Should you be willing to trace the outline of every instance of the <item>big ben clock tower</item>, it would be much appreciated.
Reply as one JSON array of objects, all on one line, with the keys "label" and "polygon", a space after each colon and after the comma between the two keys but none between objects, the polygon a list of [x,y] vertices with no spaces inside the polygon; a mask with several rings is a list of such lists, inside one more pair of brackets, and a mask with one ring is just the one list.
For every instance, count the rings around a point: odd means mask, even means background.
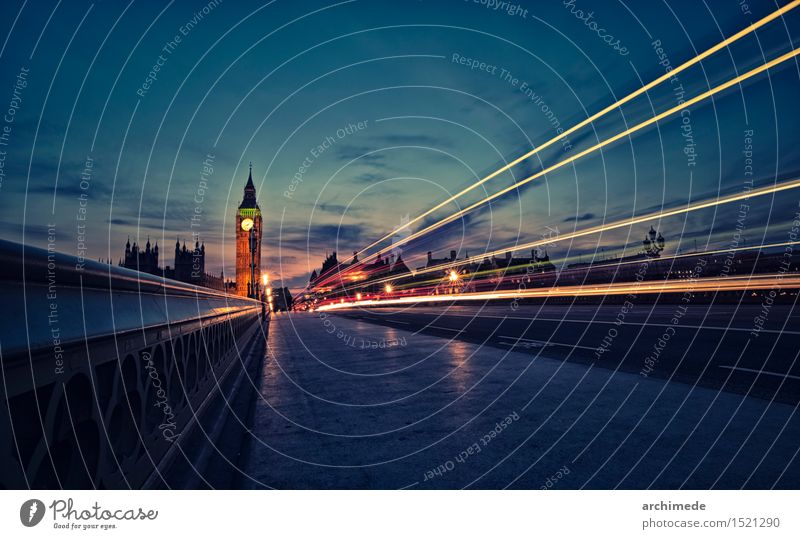
[{"label": "big ben clock tower", "polygon": [[249,176],[244,189],[244,197],[238,208],[236,216],[236,295],[247,296],[251,278],[249,236],[252,228],[255,232],[256,239],[255,260],[255,278],[257,282],[261,275],[260,265],[261,261],[262,219],[261,211],[256,200],[256,191],[252,178],[252,164],[251,162]]}]

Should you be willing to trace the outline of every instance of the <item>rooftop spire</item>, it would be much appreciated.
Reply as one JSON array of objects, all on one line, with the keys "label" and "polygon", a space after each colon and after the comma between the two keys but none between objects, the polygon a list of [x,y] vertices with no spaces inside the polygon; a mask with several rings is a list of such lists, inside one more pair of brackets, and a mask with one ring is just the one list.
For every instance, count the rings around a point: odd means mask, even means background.
[{"label": "rooftop spire", "polygon": [[249,188],[253,188],[254,190],[254,186],[252,178],[252,161],[249,165],[249,173],[248,180],[246,184],[245,191]]},{"label": "rooftop spire", "polygon": [[256,200],[256,190],[253,182],[252,175],[252,161],[249,166],[249,174],[248,179],[244,188],[244,197],[242,202],[239,208],[258,208]]}]

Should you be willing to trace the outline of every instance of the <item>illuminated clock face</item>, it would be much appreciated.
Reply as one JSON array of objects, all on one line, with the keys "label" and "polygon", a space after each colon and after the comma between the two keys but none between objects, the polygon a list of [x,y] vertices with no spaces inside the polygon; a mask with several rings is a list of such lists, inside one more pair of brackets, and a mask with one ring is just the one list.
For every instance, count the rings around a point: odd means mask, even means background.
[{"label": "illuminated clock face", "polygon": [[254,224],[253,220],[250,218],[246,218],[242,220],[241,224],[241,228],[245,231],[249,231],[253,228]]}]

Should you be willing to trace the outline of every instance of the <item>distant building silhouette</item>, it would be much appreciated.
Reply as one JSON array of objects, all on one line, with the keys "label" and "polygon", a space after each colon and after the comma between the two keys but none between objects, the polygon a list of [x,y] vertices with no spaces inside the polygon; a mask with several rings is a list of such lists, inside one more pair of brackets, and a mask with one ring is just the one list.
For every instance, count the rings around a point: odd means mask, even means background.
[{"label": "distant building silhouette", "polygon": [[188,250],[184,242],[182,249],[178,240],[175,245],[174,279],[184,282],[198,284],[202,281],[205,274],[205,246],[196,241],[194,250]]},{"label": "distant building silhouette", "polygon": [[158,264],[159,250],[157,242],[152,249],[149,238],[143,251],[135,241],[131,246],[130,237],[126,243],[124,263],[122,260],[119,265],[139,271],[156,275],[161,275],[161,271]]},{"label": "distant building silhouette", "polygon": [[327,255],[322,265],[319,276],[321,276],[333,271],[335,269],[339,267],[336,250],[329,255]]},{"label": "distant building silhouette", "polygon": [[273,290],[274,311],[290,311],[293,306],[293,297],[288,287],[283,287],[274,289]]},{"label": "distant building silhouette", "polygon": [[132,245],[129,238],[126,243],[124,259],[119,260],[119,265],[134,270],[209,288],[220,290],[227,290],[223,272],[218,277],[205,272],[205,246],[196,240],[194,249],[187,249],[185,242],[181,247],[180,240],[176,240],[174,267],[167,266],[162,269],[159,265],[159,248],[157,243],[151,247],[149,237],[143,251],[135,241]]},{"label": "distant building silhouette", "polygon": [[[309,280],[309,285],[313,285],[321,281],[335,275],[344,270],[350,268],[354,272],[349,276],[355,278],[357,274],[362,274],[371,278],[381,276],[387,276],[403,274],[410,272],[402,258],[402,254],[391,254],[385,259],[379,251],[373,262],[365,264],[359,261],[355,251],[350,263],[343,263],[338,261],[337,254],[335,251],[325,257],[319,273],[313,270]],[[330,283],[335,286],[338,283]]]},{"label": "distant building silhouette", "polygon": [[417,268],[418,270],[450,263],[456,261],[457,251],[451,249],[450,254],[450,258],[434,259],[432,251],[427,251],[427,260],[425,266]]}]

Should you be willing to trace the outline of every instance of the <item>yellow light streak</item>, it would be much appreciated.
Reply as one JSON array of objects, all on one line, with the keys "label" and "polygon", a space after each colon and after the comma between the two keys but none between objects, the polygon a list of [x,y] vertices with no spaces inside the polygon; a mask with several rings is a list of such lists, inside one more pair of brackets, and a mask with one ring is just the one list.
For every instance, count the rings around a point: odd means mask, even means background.
[{"label": "yellow light streak", "polygon": [[[655,212],[638,217],[634,217],[608,224],[604,224],[573,232],[559,235],[559,240],[566,240],[634,225],[709,208],[754,197],[762,196],[800,187],[800,178],[779,184],[767,186],[747,192],[738,193],[689,205],[685,207],[664,211]],[[486,257],[491,257],[517,250],[525,250],[552,242],[551,237],[540,240],[517,245],[512,248],[505,248],[464,259],[463,263],[470,263],[479,261]],[[450,264],[445,264],[421,270],[416,274],[425,273],[446,267]]]},{"label": "yellow light streak", "polygon": [[[751,251],[790,246],[800,245],[800,240],[741,247],[720,249],[663,256],[653,259],[653,263],[694,257],[696,258],[745,251]],[[589,269],[593,270],[611,268],[617,268],[629,265],[642,264],[642,258],[622,261],[613,261],[609,263],[602,263],[592,264],[583,268],[565,268],[566,272],[582,269]],[[503,274],[511,269],[527,267],[524,264],[512,267],[487,270],[473,274],[473,278],[478,280],[482,276],[496,274]],[[411,283],[402,288],[418,288],[427,284],[434,284],[438,281],[433,279],[428,281]],[[551,275],[554,271],[534,274],[536,278]],[[510,278],[526,277],[524,275],[512,274]],[[384,281],[377,280],[370,284],[379,284]],[[350,288],[343,288],[342,291],[348,291]],[[398,277],[391,276],[393,280]]]},{"label": "yellow light streak", "polygon": [[443,226],[482,205],[543,176],[583,157],[620,139],[647,127],[658,121],[687,108],[711,96],[752,77],[800,54],[800,48],[786,53],[742,75],[736,77],[661,113],[599,143],[511,185],[431,225],[404,238],[399,239],[393,243],[393,249]]},{"label": "yellow light streak", "polygon": [[403,230],[483,184],[527,159],[533,156],[557,142],[637,97],[715,53],[800,5],[800,0],[795,0],[747,27],[677,67],[659,77],[623,98],[608,106],[555,137],[554,137],[473,184],[399,227],[393,231],[359,251],[359,256],[368,250]]},{"label": "yellow light streak", "polygon": [[[559,240],[566,240],[604,232],[624,227],[692,212],[750,198],[754,198],[800,187],[800,179],[795,179],[778,184],[766,186],[747,192],[739,193],[699,202],[671,210],[655,212],[589,228],[559,235]],[[484,259],[518,250],[525,250],[551,243],[551,238],[543,239],[496,250],[484,253],[461,260],[459,264],[464,265],[480,261]],[[436,265],[416,271],[392,276],[392,280],[412,275],[416,276],[445,270],[453,264],[449,261],[445,264]],[[384,281],[377,280],[374,282],[379,283]]]},{"label": "yellow light streak", "polygon": [[783,274],[766,274],[768,275],[733,277],[716,277],[649,282],[643,281],[594,285],[580,285],[537,289],[466,293],[425,296],[409,296],[393,299],[355,301],[321,306],[317,309],[322,311],[365,306],[380,306],[421,303],[437,303],[457,301],[481,301],[497,299],[511,299],[534,298],[592,296],[621,295],[630,293],[645,294],[691,292],[709,292],[759,290],[778,288],[800,288],[800,277]]}]

